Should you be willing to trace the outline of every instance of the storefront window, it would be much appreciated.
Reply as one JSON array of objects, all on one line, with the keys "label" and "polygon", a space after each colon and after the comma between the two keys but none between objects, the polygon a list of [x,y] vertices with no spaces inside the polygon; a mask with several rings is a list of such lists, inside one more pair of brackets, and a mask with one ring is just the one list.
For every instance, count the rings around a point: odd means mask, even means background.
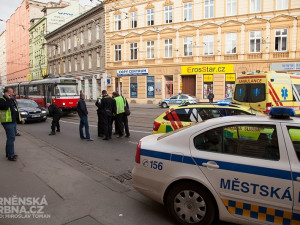
[{"label": "storefront window", "polygon": [[231,99],[232,97],[234,86],[235,79],[236,75],[234,74],[226,74],[225,77],[225,98],[227,99]]},{"label": "storefront window", "polygon": [[208,95],[211,91],[213,94],[213,75],[203,75],[203,99],[207,99],[208,97]]},{"label": "storefront window", "polygon": [[155,96],[155,91],[154,93],[155,87],[155,77],[153,76],[147,76],[147,98],[154,98]]},{"label": "storefront window", "polygon": [[130,97],[133,98],[137,98],[138,96],[138,90],[137,77],[130,77]]}]

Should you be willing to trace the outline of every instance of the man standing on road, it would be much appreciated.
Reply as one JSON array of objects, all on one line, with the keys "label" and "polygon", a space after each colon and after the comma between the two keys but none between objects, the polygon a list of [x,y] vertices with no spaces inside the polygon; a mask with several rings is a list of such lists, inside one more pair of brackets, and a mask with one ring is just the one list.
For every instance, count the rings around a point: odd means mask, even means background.
[{"label": "man standing on road", "polygon": [[53,104],[47,103],[46,106],[47,107],[49,111],[49,115],[52,116],[53,120],[52,118],[51,133],[48,135],[53,135],[57,134],[55,133],[55,129],[57,128],[56,132],[60,132],[60,126],[59,122],[60,118],[62,115],[61,110],[58,106]]},{"label": "man standing on road", "polygon": [[118,92],[113,92],[113,96],[115,100],[116,104],[116,109],[115,122],[117,126],[118,138],[121,138],[124,134],[124,124],[125,126],[126,137],[130,137],[130,135],[128,125],[128,119],[126,115],[125,114],[125,108],[127,104],[128,106],[127,100],[118,94]]},{"label": "man standing on road", "polygon": [[208,95],[209,102],[212,103],[213,103],[214,95],[212,91],[213,90],[211,90]]},{"label": "man standing on road", "polygon": [[98,122],[98,137],[104,137],[103,118],[104,120],[103,115],[103,111],[102,113],[100,106],[101,108],[101,101],[103,97],[104,96],[100,96],[96,102],[95,104],[98,108],[97,110]]},{"label": "man standing on road", "polygon": [[103,117],[103,129],[105,138],[102,140],[107,140],[111,139],[112,133],[112,117],[114,113],[115,115],[116,109],[115,104],[115,100],[111,97],[108,95],[106,90],[103,90],[102,93],[103,98],[102,98],[100,107],[100,111]]},{"label": "man standing on road", "polygon": [[16,126],[17,122],[22,122],[24,125],[24,119],[21,119],[17,103],[12,99],[13,93],[13,89],[8,87],[7,86],[4,90],[4,94],[2,98],[0,98],[0,120],[2,124],[6,133],[7,138],[6,145],[6,157],[7,157],[9,161],[16,161],[17,159],[17,155],[15,155],[14,150],[14,144],[16,132]]},{"label": "man standing on road", "polygon": [[[81,140],[82,139],[87,139],[88,141],[92,141],[94,140],[90,137],[89,130],[88,117],[88,113],[85,101],[85,97],[84,93],[80,93],[80,98],[77,104],[77,111],[80,118],[79,131]],[[86,136],[84,138],[83,131],[83,127],[85,127],[85,134]]]}]

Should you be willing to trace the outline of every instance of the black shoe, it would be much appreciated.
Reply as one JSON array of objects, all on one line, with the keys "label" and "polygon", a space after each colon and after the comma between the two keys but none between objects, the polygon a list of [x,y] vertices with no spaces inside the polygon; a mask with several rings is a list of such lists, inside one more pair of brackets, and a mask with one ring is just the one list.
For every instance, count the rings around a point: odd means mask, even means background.
[{"label": "black shoe", "polygon": [[108,139],[110,138],[107,137],[103,138],[103,140],[110,140]]},{"label": "black shoe", "polygon": [[57,130],[56,131],[56,132],[60,132],[60,129],[59,129]]},{"label": "black shoe", "polygon": [[110,139],[112,139],[112,136],[107,137]]},{"label": "black shoe", "polygon": [[87,138],[85,137],[84,137],[80,139],[82,139],[83,140]]},{"label": "black shoe", "polygon": [[131,136],[129,135],[124,136],[127,138],[128,138]]},{"label": "black shoe", "polygon": [[55,135],[55,132],[52,131],[49,135]]},{"label": "black shoe", "polygon": [[21,136],[21,134],[20,133],[16,133],[15,136]]},{"label": "black shoe", "polygon": [[114,131],[113,135],[117,135],[116,131],[115,133]]},{"label": "black shoe", "polygon": [[98,135],[98,137],[104,137],[104,135],[100,134],[102,135]]},{"label": "black shoe", "polygon": [[124,135],[121,135],[117,136],[117,138],[122,138],[123,136]]},{"label": "black shoe", "polygon": [[8,157],[8,160],[11,161],[17,161],[17,156],[15,155],[12,157]]}]

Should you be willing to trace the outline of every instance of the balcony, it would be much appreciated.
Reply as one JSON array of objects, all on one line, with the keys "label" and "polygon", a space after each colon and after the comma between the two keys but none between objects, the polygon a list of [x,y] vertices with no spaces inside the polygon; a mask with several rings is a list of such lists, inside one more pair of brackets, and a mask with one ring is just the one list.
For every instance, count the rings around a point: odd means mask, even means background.
[{"label": "balcony", "polygon": [[289,57],[289,52],[274,52],[272,55],[274,59],[290,58]]},{"label": "balcony", "polygon": [[203,62],[211,61],[215,61],[215,56],[213,55],[211,56],[203,56],[202,59]]},{"label": "balcony", "polygon": [[258,60],[262,59],[262,53],[253,53],[251,54],[247,54],[247,59],[250,60]]},{"label": "balcony", "polygon": [[226,55],[224,56],[224,60],[232,61],[237,60],[238,60],[238,55],[237,54],[233,54],[231,55]]}]

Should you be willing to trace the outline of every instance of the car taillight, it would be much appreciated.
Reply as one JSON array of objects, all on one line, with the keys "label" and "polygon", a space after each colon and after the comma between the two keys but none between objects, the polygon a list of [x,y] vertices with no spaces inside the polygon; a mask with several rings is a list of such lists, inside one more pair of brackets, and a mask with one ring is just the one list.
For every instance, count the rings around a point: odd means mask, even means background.
[{"label": "car taillight", "polygon": [[141,142],[140,140],[137,146],[135,160],[136,163],[140,164],[140,158],[141,146]]},{"label": "car taillight", "polygon": [[154,121],[153,127],[153,131],[158,131],[159,127],[160,127],[160,123]]},{"label": "car taillight", "polygon": [[270,102],[268,103],[266,103],[266,114],[268,114],[272,106],[272,103]]}]

